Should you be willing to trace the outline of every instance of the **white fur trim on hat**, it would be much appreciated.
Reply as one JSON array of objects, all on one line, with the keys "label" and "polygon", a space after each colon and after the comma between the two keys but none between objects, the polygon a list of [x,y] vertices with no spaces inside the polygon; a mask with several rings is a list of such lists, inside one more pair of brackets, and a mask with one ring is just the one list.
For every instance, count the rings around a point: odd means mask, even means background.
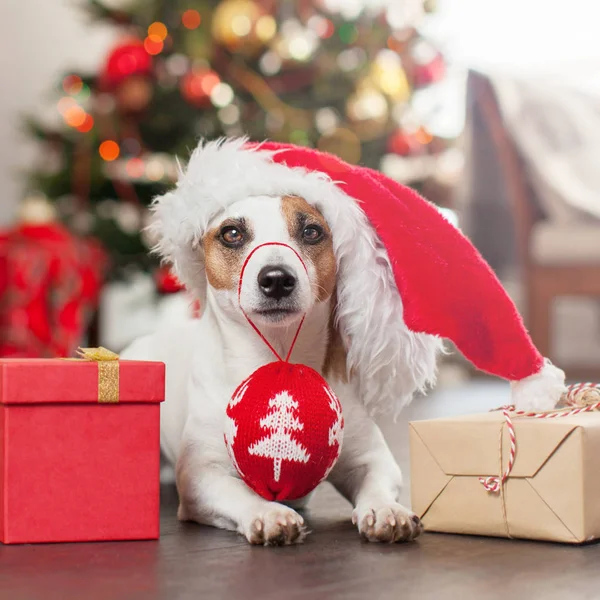
[{"label": "white fur trim on hat", "polygon": [[511,382],[511,402],[517,410],[537,412],[542,412],[554,409],[560,400],[562,395],[565,390],[565,373],[560,369],[553,365],[546,359],[545,364],[539,372],[523,379],[519,381]]}]

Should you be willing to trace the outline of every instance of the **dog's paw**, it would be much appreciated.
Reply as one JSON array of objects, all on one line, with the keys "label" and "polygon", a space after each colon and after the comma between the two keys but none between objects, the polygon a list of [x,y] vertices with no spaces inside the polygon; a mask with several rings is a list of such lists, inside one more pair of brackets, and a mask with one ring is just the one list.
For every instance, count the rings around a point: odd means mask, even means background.
[{"label": "dog's paw", "polygon": [[252,544],[270,546],[270,545],[277,546],[288,545],[302,542],[307,534],[303,518],[294,510],[283,505],[272,503],[260,514],[256,515],[250,520],[250,524],[245,534],[248,541]]},{"label": "dog's paw", "polygon": [[390,543],[412,541],[422,533],[423,529],[421,522],[418,516],[398,503],[386,505],[371,505],[359,506],[353,511],[352,520],[357,527],[362,538],[370,542],[385,542]]}]

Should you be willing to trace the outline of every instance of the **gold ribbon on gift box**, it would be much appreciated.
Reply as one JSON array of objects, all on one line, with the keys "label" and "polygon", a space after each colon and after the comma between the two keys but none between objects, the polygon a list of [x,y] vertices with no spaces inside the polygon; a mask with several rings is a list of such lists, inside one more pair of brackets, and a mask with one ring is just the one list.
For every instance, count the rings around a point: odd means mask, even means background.
[{"label": "gold ribbon on gift box", "polygon": [[119,355],[103,347],[96,348],[78,348],[77,353],[80,358],[70,359],[71,360],[84,360],[98,363],[98,403],[119,403]]}]

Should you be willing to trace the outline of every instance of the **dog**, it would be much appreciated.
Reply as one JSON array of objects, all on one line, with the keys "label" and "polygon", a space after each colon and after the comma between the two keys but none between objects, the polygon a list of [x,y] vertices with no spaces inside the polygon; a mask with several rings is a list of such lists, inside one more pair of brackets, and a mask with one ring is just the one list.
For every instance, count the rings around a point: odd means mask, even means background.
[{"label": "dog", "polygon": [[[228,455],[223,437],[225,410],[235,388],[257,368],[274,360],[270,350],[249,326],[241,307],[281,356],[287,352],[301,319],[305,319],[290,360],[310,366],[323,376],[341,401],[345,423],[342,453],[327,479],[353,505],[352,520],[362,538],[371,542],[408,542],[422,534],[421,520],[399,502],[402,473],[373,418],[372,404],[387,394],[395,394],[403,402],[416,390],[435,380],[435,361],[442,344],[437,337],[410,333],[403,325],[393,326],[393,312],[402,308],[392,277],[388,258],[359,207],[352,204],[339,211],[334,185],[319,178],[312,181],[311,193],[324,201],[309,201],[300,188],[309,175],[298,174],[298,194],[279,193],[259,170],[269,162],[269,156],[244,150],[240,141],[206,145],[195,152],[176,189],[155,201],[153,230],[159,252],[172,263],[192,294],[201,301],[202,317],[163,329],[134,341],[121,355],[125,359],[162,361],[167,364],[166,399],[161,409],[161,447],[164,457],[174,467],[179,498],[178,518],[238,532],[251,544],[284,545],[302,542],[308,531],[299,511],[309,501],[309,497],[288,505],[266,500],[255,493],[240,479]],[[209,189],[219,168],[226,169],[219,180],[223,186],[235,185],[232,163],[239,173],[254,173],[248,195],[237,189],[228,196]],[[243,287],[238,299],[239,276],[246,258],[259,246],[246,267]],[[206,214],[205,203],[217,199],[221,203]],[[351,226],[340,224],[340,219],[353,220]],[[351,278],[362,290],[348,287]],[[253,193],[264,186],[266,194]]]}]

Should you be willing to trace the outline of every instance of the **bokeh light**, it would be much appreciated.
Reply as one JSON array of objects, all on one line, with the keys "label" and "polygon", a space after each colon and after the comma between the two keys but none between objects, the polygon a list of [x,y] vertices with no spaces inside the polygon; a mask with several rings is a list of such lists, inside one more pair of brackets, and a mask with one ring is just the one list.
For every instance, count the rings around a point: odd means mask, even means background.
[{"label": "bokeh light", "polygon": [[134,179],[137,179],[143,176],[145,167],[144,166],[144,162],[139,158],[133,158],[128,160],[125,167],[126,172],[128,176]]},{"label": "bokeh light", "polygon": [[146,169],[146,176],[149,180],[154,181],[158,181],[164,177],[165,171],[163,164],[157,159],[153,159],[147,162]]},{"label": "bokeh light", "polygon": [[63,80],[62,85],[63,89],[67,94],[74,95],[78,94],[83,88],[83,84],[82,80],[79,76],[75,75],[67,75]]},{"label": "bokeh light", "polygon": [[327,39],[331,37],[335,31],[333,23],[328,19],[320,15],[314,15],[309,18],[307,23],[308,27],[314,31],[319,37],[323,39]]},{"label": "bokeh light", "polygon": [[169,74],[176,77],[180,77],[187,72],[189,63],[189,59],[185,55],[181,54],[172,54],[166,61],[166,67]]},{"label": "bokeh light", "polygon": [[57,108],[60,114],[64,117],[67,111],[72,107],[76,106],[76,102],[73,98],[69,97],[64,97],[59,100],[57,104]]},{"label": "bokeh light", "polygon": [[122,140],[121,146],[124,153],[131,155],[135,155],[139,154],[141,150],[141,146],[138,140],[132,137]]},{"label": "bokeh light", "polygon": [[86,119],[86,114],[84,110],[78,105],[74,105],[67,109],[64,115],[64,119],[67,124],[72,127],[77,128],[83,125]]},{"label": "bokeh light", "polygon": [[81,87],[80,91],[76,94],[76,97],[79,102],[83,102],[87,101],[90,97],[91,95],[91,91],[89,86],[85,84],[84,83]]},{"label": "bokeh light", "polygon": [[282,66],[282,61],[280,55],[273,51],[267,51],[261,58],[259,62],[260,68],[263,73],[267,75],[273,75],[279,72]]},{"label": "bokeh light", "polygon": [[186,28],[191,30],[195,29],[199,27],[201,23],[201,16],[198,11],[193,9],[189,9],[184,12],[181,17],[182,23]]},{"label": "bokeh light", "polygon": [[83,133],[87,133],[88,132],[92,129],[94,124],[94,120],[92,116],[90,114],[86,114],[83,123],[77,127],[77,130]]},{"label": "bokeh light", "polygon": [[232,88],[227,84],[219,82],[213,89],[210,95],[211,100],[214,105],[218,107],[222,107],[226,106],[232,102],[234,97],[234,93]]},{"label": "bokeh light", "polygon": [[156,38],[161,41],[165,40],[168,34],[167,27],[161,22],[153,22],[148,28],[148,36],[152,38]]},{"label": "bokeh light", "polygon": [[289,139],[292,143],[303,146],[309,145],[309,141],[308,136],[306,131],[300,129],[296,129],[291,132],[289,136]]},{"label": "bokeh light", "polygon": [[351,23],[344,23],[339,27],[338,31],[339,39],[346,44],[350,44],[355,42],[358,36],[358,32],[355,26]]},{"label": "bokeh light", "polygon": [[153,35],[151,36],[147,36],[144,41],[144,47],[147,53],[151,55],[156,55],[162,52],[164,45],[164,41],[159,38]]},{"label": "bokeh light", "polygon": [[277,29],[277,25],[275,19],[270,15],[264,15],[258,19],[255,27],[255,31],[256,35],[262,43],[267,43],[275,36]]},{"label": "bokeh light", "polygon": [[425,129],[421,127],[414,135],[417,142],[424,145],[428,144],[434,139],[430,132]]},{"label": "bokeh light", "polygon": [[252,23],[250,19],[247,15],[236,15],[231,21],[230,27],[232,31],[236,36],[240,37],[244,37],[248,35],[251,31],[252,27]]},{"label": "bokeh light", "polygon": [[240,115],[240,110],[235,104],[231,104],[219,110],[218,116],[222,123],[226,125],[233,125],[239,121]]},{"label": "bokeh light", "polygon": [[102,159],[106,161],[112,161],[118,158],[120,151],[119,145],[115,141],[111,140],[105,140],[100,144],[99,149],[99,153]]}]

